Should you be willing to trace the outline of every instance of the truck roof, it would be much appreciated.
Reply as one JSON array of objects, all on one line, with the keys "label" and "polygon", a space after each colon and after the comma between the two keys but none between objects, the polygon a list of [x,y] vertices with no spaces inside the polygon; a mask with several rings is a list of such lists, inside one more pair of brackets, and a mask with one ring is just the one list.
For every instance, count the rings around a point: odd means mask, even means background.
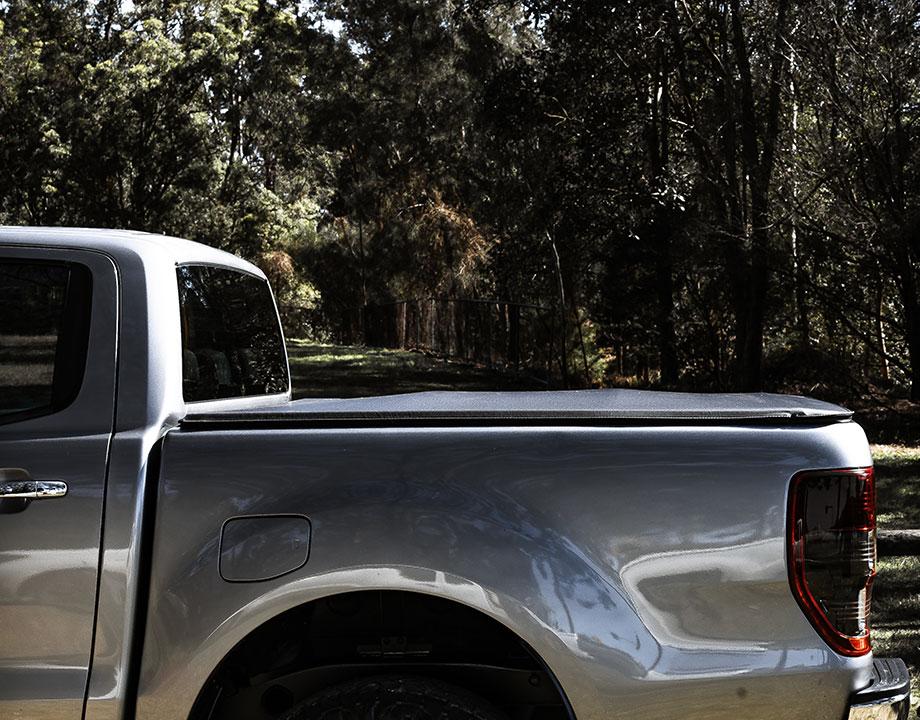
[{"label": "truck roof", "polygon": [[254,265],[230,253],[199,243],[175,237],[138,231],[88,228],[0,226],[0,245],[38,246],[85,249],[104,253],[117,261],[126,255],[140,256],[142,260],[164,260],[164,255],[175,264],[189,263],[202,263],[226,266],[263,277],[263,273]]},{"label": "truck roof", "polygon": [[250,423],[274,425],[366,422],[448,423],[458,421],[492,423],[558,423],[570,421],[578,423],[656,423],[764,422],[775,424],[815,423],[850,419],[851,411],[833,404],[800,396],[760,393],[709,394],[623,389],[516,392],[427,392],[349,399],[302,399],[277,407],[228,412],[190,414],[182,421],[185,426],[237,425]]}]

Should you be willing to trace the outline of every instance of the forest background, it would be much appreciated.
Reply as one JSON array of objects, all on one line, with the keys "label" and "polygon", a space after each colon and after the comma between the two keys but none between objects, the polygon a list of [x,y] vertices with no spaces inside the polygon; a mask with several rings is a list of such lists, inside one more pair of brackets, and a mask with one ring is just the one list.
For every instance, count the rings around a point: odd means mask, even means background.
[{"label": "forest background", "polygon": [[520,372],[546,387],[631,386],[702,390],[785,390],[846,402],[884,439],[920,435],[920,284],[920,6],[911,0],[627,0],[607,3],[465,0],[0,0],[0,223],[121,227],[179,235],[227,249],[259,263],[273,281],[289,335],[316,341],[412,348]]}]

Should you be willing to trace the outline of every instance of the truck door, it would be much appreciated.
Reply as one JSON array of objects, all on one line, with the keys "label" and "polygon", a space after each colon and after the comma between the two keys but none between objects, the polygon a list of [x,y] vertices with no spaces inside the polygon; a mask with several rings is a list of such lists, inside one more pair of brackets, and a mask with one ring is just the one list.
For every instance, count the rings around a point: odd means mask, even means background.
[{"label": "truck door", "polygon": [[113,425],[117,320],[118,316],[116,271],[111,259],[91,251],[2,245],[0,249],[0,718],[38,720],[79,720],[82,713],[92,647],[107,455]]}]

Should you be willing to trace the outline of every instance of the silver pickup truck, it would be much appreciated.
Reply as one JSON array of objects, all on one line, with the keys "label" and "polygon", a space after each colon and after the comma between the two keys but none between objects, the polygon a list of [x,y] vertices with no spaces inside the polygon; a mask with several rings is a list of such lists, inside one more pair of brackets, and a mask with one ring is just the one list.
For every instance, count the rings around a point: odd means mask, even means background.
[{"label": "silver pickup truck", "polygon": [[542,393],[425,393],[376,398],[292,401],[284,340],[271,290],[260,270],[234,256],[188,241],[131,232],[0,228],[0,719],[5,720],[540,720],[624,718],[702,720],[896,720],[908,713],[908,675],[903,661],[873,658],[870,640],[870,592],[875,570],[875,505],[872,463],[866,437],[843,408],[804,398],[769,395],[695,395],[622,390]]}]

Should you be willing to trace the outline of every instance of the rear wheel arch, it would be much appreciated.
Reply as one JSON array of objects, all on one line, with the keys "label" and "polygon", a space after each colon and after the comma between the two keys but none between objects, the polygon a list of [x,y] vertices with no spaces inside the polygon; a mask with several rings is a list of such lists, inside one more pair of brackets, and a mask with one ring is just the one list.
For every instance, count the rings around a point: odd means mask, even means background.
[{"label": "rear wheel arch", "polygon": [[291,707],[323,689],[359,678],[395,674],[446,682],[476,694],[506,712],[515,720],[569,720],[575,717],[561,685],[543,658],[517,632],[482,610],[454,599],[415,591],[378,589],[338,592],[317,598],[279,613],[252,630],[225,655],[200,690],[188,720],[265,720],[282,716]]}]

